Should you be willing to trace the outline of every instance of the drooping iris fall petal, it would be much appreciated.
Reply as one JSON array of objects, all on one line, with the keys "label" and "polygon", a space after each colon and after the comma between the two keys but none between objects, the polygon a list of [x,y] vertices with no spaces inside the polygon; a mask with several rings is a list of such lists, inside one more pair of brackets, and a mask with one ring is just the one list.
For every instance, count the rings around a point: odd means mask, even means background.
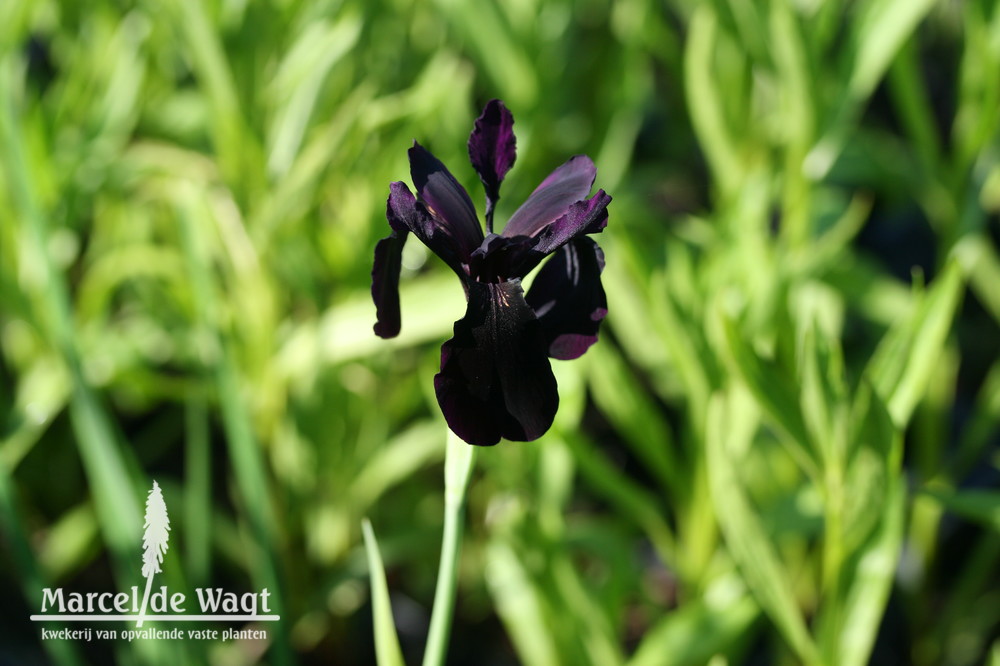
[{"label": "drooping iris fall petal", "polygon": [[377,320],[373,328],[376,335],[387,339],[398,335],[401,325],[398,286],[402,252],[408,233],[412,231],[426,244],[434,233],[428,224],[430,217],[419,205],[404,183],[394,181],[390,186],[390,193],[386,203],[386,216],[391,228],[391,234],[377,243],[374,253],[371,294],[376,307]]},{"label": "drooping iris fall petal", "polygon": [[407,232],[393,229],[391,235],[379,241],[375,247],[371,291],[373,300],[376,306],[376,322],[373,328],[377,336],[387,339],[398,336],[401,326],[401,319],[398,286],[401,263],[401,255]]},{"label": "drooping iris fall petal", "polygon": [[566,361],[577,358],[597,341],[600,325],[607,313],[607,300],[600,278],[604,265],[604,255],[597,243],[584,236],[565,244],[540,270],[526,296],[526,301],[536,313],[548,346],[548,356]]},{"label": "drooping iris fall petal", "polygon": [[547,358],[547,346],[538,319],[525,301],[519,279],[505,282],[485,284],[476,282],[470,285],[468,309],[465,316],[454,325],[454,337],[443,345],[440,371],[435,377],[435,388],[439,404],[450,428],[466,442],[477,445],[494,445],[502,438],[517,441],[530,441],[540,436],[550,427],[558,407],[557,385]]}]

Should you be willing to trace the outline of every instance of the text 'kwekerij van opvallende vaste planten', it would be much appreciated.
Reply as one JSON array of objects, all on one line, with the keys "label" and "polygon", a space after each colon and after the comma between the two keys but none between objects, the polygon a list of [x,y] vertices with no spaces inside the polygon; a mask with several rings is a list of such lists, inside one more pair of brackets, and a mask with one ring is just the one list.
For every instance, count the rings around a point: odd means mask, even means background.
[{"label": "text 'kwekerij van opvallende vaste planten'", "polygon": [[[395,337],[401,328],[398,287],[402,248],[408,233],[412,233],[451,267],[463,284],[469,304],[465,317],[455,323],[454,337],[442,346],[440,372],[433,378],[438,402],[451,430],[472,445],[494,445],[501,440],[534,441],[549,429],[558,407],[557,385],[547,358],[572,359],[581,356],[597,339],[599,327],[608,310],[600,275],[604,267],[603,251],[588,235],[601,232],[607,224],[610,196],[602,190],[588,198],[596,176],[596,168],[588,156],[576,155],[552,172],[513,214],[500,234],[493,232],[493,216],[502,180],[515,161],[516,149],[512,114],[500,100],[491,100],[476,121],[468,143],[469,156],[486,192],[486,233],[485,238],[469,195],[440,161],[415,141],[409,153],[411,175],[417,197],[401,182],[392,182],[385,212],[392,232],[376,246],[371,290],[379,315],[374,331],[383,338]],[[521,279],[552,254],[527,293],[522,292]]]}]

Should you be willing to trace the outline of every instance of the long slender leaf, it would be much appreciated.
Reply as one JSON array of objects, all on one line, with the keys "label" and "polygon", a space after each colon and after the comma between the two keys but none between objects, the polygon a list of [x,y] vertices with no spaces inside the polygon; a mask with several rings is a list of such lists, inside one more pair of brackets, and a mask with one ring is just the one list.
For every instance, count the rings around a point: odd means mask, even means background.
[{"label": "long slender leaf", "polygon": [[844,621],[840,632],[836,656],[839,664],[850,666],[867,664],[876,638],[879,622],[889,597],[898,563],[903,538],[904,516],[904,489],[894,482],[887,490],[887,497],[879,528],[868,546],[862,549],[858,556],[852,573],[843,611]]},{"label": "long slender leaf", "polygon": [[957,514],[980,523],[995,530],[1000,531],[1000,491],[984,490],[974,490],[948,491],[936,489],[932,487],[924,490],[923,492],[934,498],[949,510]]},{"label": "long slender leaf", "polygon": [[950,261],[909,318],[896,327],[884,338],[866,370],[875,388],[884,399],[895,422],[900,425],[908,422],[918,402],[926,391],[928,381],[950,330],[962,293],[963,282],[961,270],[957,261]]},{"label": "long slender leaf", "polygon": [[787,371],[773,362],[760,358],[742,338],[733,321],[726,319],[723,323],[727,351],[734,367],[762,408],[786,434],[784,440],[796,461],[813,479],[818,477],[818,454],[811,445],[811,439],[800,409],[794,381]]},{"label": "long slender leaf", "polygon": [[554,632],[549,628],[541,592],[533,583],[509,545],[501,541],[495,541],[488,547],[486,580],[496,604],[497,611],[525,664],[529,666],[545,666],[561,663],[559,649],[554,640]]},{"label": "long slender leaf", "polygon": [[667,666],[705,663],[715,656],[726,652],[732,642],[744,635],[759,615],[760,610],[739,579],[731,575],[722,577],[711,585],[704,598],[685,605],[665,616],[649,630],[629,662],[629,666]]},{"label": "long slender leaf", "polygon": [[818,657],[816,646],[809,633],[790,584],[789,573],[782,564],[747,496],[737,473],[738,461],[733,458],[731,440],[734,433],[747,433],[747,420],[753,418],[749,413],[732,409],[725,394],[716,393],[710,403],[706,440],[712,501],[728,548],[755,598],[777,627],[789,645],[804,663],[815,663]]},{"label": "long slender leaf", "polygon": [[375,536],[370,521],[366,518],[361,522],[371,582],[376,655],[379,666],[405,666],[394,622],[384,567]]}]

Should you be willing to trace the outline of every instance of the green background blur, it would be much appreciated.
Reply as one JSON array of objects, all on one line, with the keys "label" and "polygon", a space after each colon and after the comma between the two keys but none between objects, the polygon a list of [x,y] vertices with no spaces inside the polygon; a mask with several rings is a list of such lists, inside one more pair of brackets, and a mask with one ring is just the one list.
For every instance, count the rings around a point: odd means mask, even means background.
[{"label": "green background blur", "polygon": [[[653,0],[3,1],[0,19],[0,664],[375,663],[372,611],[360,521],[369,516],[379,539],[403,653],[414,664],[423,651],[440,547],[445,426],[431,389],[442,343],[464,311],[463,292],[445,265],[412,241],[404,254],[402,335],[389,343],[374,337],[369,288],[373,244],[388,232],[383,210],[390,180],[409,180],[406,150],[415,138],[436,153],[482,205],[465,146],[474,119],[488,98],[501,97],[514,114],[519,154],[498,209],[498,227],[546,174],[572,154],[587,153],[599,166],[597,184],[614,196],[603,246],[609,311],[600,342],[577,362],[554,362],[562,403],[554,426],[541,440],[480,451],[472,481],[450,664],[1000,664],[1000,360],[1000,9],[995,1]],[[86,593],[140,586],[142,511],[153,478],[161,485],[173,527],[161,584],[271,590],[281,619],[267,643],[41,641],[36,614],[44,586]]]}]

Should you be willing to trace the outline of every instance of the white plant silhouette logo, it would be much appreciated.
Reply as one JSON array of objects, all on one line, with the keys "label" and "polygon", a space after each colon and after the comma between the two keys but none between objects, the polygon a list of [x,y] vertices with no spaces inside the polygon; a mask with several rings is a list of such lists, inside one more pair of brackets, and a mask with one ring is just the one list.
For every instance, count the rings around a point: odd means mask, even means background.
[{"label": "white plant silhouette logo", "polygon": [[154,574],[159,573],[164,554],[168,548],[168,544],[170,525],[166,506],[160,488],[154,479],[152,488],[149,492],[146,503],[143,540],[143,558],[142,575],[146,580],[146,584],[139,615],[136,626],[141,628],[147,606]]}]

